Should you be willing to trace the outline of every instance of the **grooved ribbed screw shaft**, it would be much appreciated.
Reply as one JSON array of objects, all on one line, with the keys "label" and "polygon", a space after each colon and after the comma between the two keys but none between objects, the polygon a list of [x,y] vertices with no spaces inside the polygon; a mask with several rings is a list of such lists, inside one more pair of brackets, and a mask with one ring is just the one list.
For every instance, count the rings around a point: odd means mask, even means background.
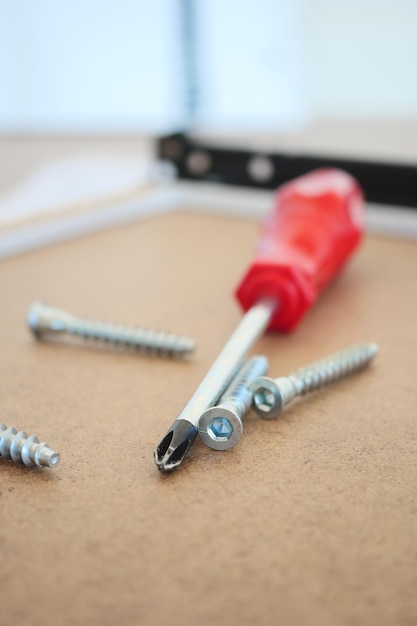
[{"label": "grooved ribbed screw shaft", "polygon": [[273,379],[266,377],[261,377],[255,380],[249,385],[249,389],[252,394],[252,408],[263,418],[273,418],[279,415],[285,406],[297,396],[302,395],[320,388],[360,370],[367,366],[378,352],[378,346],[373,343],[367,343],[354,346],[291,372],[289,376]]},{"label": "grooved ribbed screw shaft", "polygon": [[198,426],[200,436],[204,443],[210,447],[219,450],[226,450],[235,445],[240,439],[243,431],[242,418],[251,406],[252,395],[248,388],[248,384],[254,379],[264,375],[268,369],[268,360],[263,356],[254,356],[245,362],[220,399],[219,404],[206,410],[200,417]]},{"label": "grooved ribbed screw shaft", "polygon": [[29,327],[37,339],[41,339],[46,336],[66,333],[80,338],[109,343],[158,354],[165,356],[181,356],[194,350],[195,344],[193,339],[183,336],[137,327],[133,327],[81,318],[75,316],[65,311],[47,306],[40,302],[34,304],[29,311],[27,319]]},{"label": "grooved ribbed screw shaft", "polygon": [[29,467],[44,467],[55,468],[58,464],[60,459],[60,455],[49,447],[46,443],[42,442],[35,436],[28,436],[24,431],[18,432],[14,427],[8,427],[4,424],[0,422],[0,456],[6,459],[10,459],[17,463],[22,463]]}]

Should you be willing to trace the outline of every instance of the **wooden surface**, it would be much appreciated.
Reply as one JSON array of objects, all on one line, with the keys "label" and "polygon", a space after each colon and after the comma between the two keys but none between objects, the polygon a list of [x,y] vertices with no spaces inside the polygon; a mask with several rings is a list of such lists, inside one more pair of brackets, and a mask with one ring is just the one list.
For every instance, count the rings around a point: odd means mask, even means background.
[{"label": "wooden surface", "polygon": [[[345,273],[328,290],[292,336],[266,335],[255,349],[269,357],[273,376],[357,341],[378,341],[381,352],[371,369],[293,404],[278,421],[263,421],[249,414],[241,444],[227,452],[215,452],[196,442],[185,465],[171,476],[160,475],[152,462],[153,449],[194,390],[242,315],[230,295],[251,256],[259,226],[251,221],[179,213],[149,220],[1,263],[0,370],[1,421],[37,435],[61,453],[61,463],[55,472],[31,470],[0,459],[0,624],[48,625],[224,625],[356,626],[417,624],[417,419],[416,415],[417,329],[417,252],[415,244],[370,237]],[[34,342],[25,326],[25,314],[32,301],[39,298],[77,314],[182,332],[198,339],[195,358],[180,362],[81,347]]]}]

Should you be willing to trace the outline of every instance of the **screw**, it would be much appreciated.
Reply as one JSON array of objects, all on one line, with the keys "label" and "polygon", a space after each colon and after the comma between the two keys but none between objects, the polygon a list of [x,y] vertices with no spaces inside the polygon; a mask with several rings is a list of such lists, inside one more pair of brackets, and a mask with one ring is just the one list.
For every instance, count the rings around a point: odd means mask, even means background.
[{"label": "screw", "polygon": [[217,450],[226,450],[237,444],[243,433],[242,418],[251,406],[252,395],[247,386],[252,380],[266,373],[268,369],[268,362],[265,356],[254,356],[245,362],[220,399],[219,404],[206,410],[200,417],[198,425],[200,437],[207,446]]},{"label": "screw", "polygon": [[306,394],[347,376],[366,367],[372,360],[378,352],[378,346],[374,343],[368,343],[354,346],[298,369],[294,370],[289,376],[272,379],[268,377],[261,377],[251,382],[248,388],[253,395],[252,408],[263,418],[271,419],[278,416],[286,405],[297,396]]},{"label": "screw", "polygon": [[166,356],[180,356],[194,350],[195,344],[194,340],[187,337],[136,327],[124,326],[111,323],[80,318],[61,310],[47,306],[39,301],[30,308],[27,319],[29,327],[37,339],[41,339],[48,335],[55,335],[61,333],[65,333],[85,339],[89,339],[101,342],[108,342],[139,350],[142,350]]},{"label": "screw", "polygon": [[13,427],[8,427],[4,424],[0,422],[0,457],[13,460],[16,463],[22,463],[29,467],[48,467],[52,469],[58,465],[60,459],[60,455],[49,447],[45,442],[39,443],[39,439],[35,436],[29,436],[24,432],[19,432]]},{"label": "screw", "polygon": [[262,299],[246,313],[236,329],[223,348],[200,384],[155,450],[154,459],[159,470],[163,472],[171,472],[180,466],[198,435],[198,425],[199,419],[203,412],[214,405],[222,395],[239,369],[244,358],[256,341],[265,330],[273,315],[277,305],[275,301],[270,299]]}]

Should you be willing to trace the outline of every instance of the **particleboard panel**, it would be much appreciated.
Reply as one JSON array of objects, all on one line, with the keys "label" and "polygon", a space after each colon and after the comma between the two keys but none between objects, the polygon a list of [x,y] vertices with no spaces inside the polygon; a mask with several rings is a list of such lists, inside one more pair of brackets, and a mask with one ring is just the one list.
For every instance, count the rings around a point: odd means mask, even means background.
[{"label": "particleboard panel", "polygon": [[[194,390],[241,316],[231,294],[250,258],[259,230],[253,221],[180,213],[152,219],[1,263],[0,364],[1,421],[40,436],[61,453],[61,464],[55,472],[31,470],[0,460],[0,622],[37,626],[85,624],[94,625],[289,625],[293,626],[410,625],[417,623],[417,418],[416,414],[417,330],[417,250],[414,244],[394,240],[369,238],[343,275],[327,291],[294,334],[264,336],[255,351],[269,356],[274,376],[354,342],[372,340],[380,343],[381,352],[371,369],[294,403],[278,421],[263,421],[249,414],[241,444],[226,453],[215,452],[196,442],[184,466],[170,476],[159,475],[152,461],[153,449]],[[178,362],[95,349],[34,342],[24,324],[29,303],[38,298],[78,314],[181,332],[197,338],[198,349],[193,359]]]}]

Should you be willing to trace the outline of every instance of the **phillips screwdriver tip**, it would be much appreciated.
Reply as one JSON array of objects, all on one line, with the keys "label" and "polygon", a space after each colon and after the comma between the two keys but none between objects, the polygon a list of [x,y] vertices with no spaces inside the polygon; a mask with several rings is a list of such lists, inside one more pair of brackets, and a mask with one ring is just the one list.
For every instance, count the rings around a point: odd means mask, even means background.
[{"label": "phillips screwdriver tip", "polygon": [[163,472],[170,472],[177,468],[183,461],[190,447],[194,441],[198,433],[198,429],[190,421],[183,419],[179,419],[174,422],[169,430],[155,450],[154,457],[155,462],[159,470]]}]

